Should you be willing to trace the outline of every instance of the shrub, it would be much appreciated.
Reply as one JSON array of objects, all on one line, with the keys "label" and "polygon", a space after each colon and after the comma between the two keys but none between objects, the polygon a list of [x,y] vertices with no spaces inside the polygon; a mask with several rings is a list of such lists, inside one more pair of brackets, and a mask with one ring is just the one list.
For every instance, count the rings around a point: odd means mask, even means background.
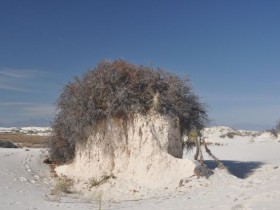
[{"label": "shrub", "polygon": [[192,148],[196,146],[196,142],[198,138],[201,134],[200,131],[196,130],[198,129],[193,129],[189,131],[188,131],[187,135],[187,139],[184,143],[187,150],[191,150]]},{"label": "shrub", "polygon": [[97,180],[97,179],[93,177],[89,179],[89,188],[91,189],[92,187],[96,187],[101,185],[105,183],[111,178],[115,179],[116,177],[113,175],[107,176],[109,175],[105,175],[99,180]]},{"label": "shrub", "polygon": [[73,181],[72,179],[65,177],[63,177],[59,179],[56,183],[53,190],[52,191],[53,194],[57,195],[63,193],[68,193],[66,194],[72,193]]},{"label": "shrub", "polygon": [[215,173],[205,165],[197,165],[194,170],[194,175],[198,176],[196,177],[198,178],[202,177],[206,177],[207,179],[212,175]]},{"label": "shrub", "polygon": [[279,120],[276,124],[275,128],[274,128],[267,131],[270,132],[276,137],[279,135],[280,131],[280,122]]},{"label": "shrub", "polygon": [[4,140],[0,140],[0,148],[17,148],[17,146],[13,143],[10,141]]},{"label": "shrub", "polygon": [[239,132],[235,131],[237,132],[233,131],[231,131],[227,133],[219,136],[221,137],[219,138],[226,138],[224,137],[230,138],[234,138],[236,136],[242,136]]},{"label": "shrub", "polygon": [[280,130],[280,121],[278,121],[276,125],[276,130],[279,134]]},{"label": "shrub", "polygon": [[193,129],[200,130],[203,128],[207,118],[205,107],[199,100],[197,96],[193,91],[188,79],[182,79],[175,75],[160,69],[156,69],[140,65],[134,65],[122,60],[118,60],[111,62],[105,61],[100,63],[97,67],[87,72],[81,77],[76,77],[65,86],[58,100],[57,104],[58,112],[53,123],[53,136],[50,142],[52,160],[63,162],[74,159],[75,153],[75,144],[79,141],[85,141],[89,135],[97,126],[100,122],[113,117],[120,117],[126,120],[131,115],[138,113],[145,115],[152,109],[161,114],[173,117],[178,117],[181,131],[184,134]]}]

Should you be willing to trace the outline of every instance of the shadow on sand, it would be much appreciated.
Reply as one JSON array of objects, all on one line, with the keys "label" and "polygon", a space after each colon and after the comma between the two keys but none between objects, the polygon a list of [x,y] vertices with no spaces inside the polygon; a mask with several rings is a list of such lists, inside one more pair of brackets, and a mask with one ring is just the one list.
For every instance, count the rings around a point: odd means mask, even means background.
[{"label": "shadow on sand", "polygon": [[[238,161],[222,160],[221,162],[228,168],[232,175],[233,175],[239,178],[244,179],[248,177],[252,174],[253,174],[255,170],[261,167],[265,163],[256,161],[242,162]],[[210,169],[212,169],[216,168],[216,165],[214,161],[210,160],[206,160],[205,163]]]}]

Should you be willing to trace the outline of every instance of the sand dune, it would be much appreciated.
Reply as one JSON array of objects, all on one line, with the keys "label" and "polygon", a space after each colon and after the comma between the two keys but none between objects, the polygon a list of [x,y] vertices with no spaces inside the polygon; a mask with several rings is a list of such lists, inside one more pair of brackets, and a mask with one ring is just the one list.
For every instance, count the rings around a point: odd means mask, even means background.
[{"label": "sand dune", "polygon": [[[230,209],[234,210],[239,209],[276,209],[280,207],[280,141],[269,134],[262,133],[259,135],[253,134],[237,135],[232,138],[222,137],[218,128],[212,128],[209,135],[208,142],[222,142],[224,146],[211,145],[210,150],[230,169],[231,175],[224,170],[215,169],[215,165],[213,161],[207,157],[207,165],[214,170],[215,174],[208,179],[192,177],[187,177],[172,191],[167,195],[163,192],[158,192],[157,197],[151,198],[117,202],[112,200],[102,200],[102,192],[91,199],[86,199],[78,193],[63,195],[65,194],[53,194],[54,180],[51,176],[49,165],[42,163],[47,153],[47,149],[12,149],[0,148],[0,155],[1,159],[0,166],[0,209],[109,209],[134,209],[138,210],[161,209],[171,210],[186,209]],[[190,152],[183,157],[192,160],[193,153]]]}]

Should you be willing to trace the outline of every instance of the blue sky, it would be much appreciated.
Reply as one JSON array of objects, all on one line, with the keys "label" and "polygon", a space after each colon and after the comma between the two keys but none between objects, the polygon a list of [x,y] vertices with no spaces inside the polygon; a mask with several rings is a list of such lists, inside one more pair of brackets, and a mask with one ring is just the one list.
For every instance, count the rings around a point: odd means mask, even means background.
[{"label": "blue sky", "polygon": [[224,125],[244,129],[268,129],[273,127],[280,118],[280,12],[280,0],[236,0],[232,1],[222,0],[169,0],[143,0],[139,1],[119,0],[90,1],[56,0],[0,0],[0,126],[23,125],[44,125],[52,120],[55,112],[55,103],[63,86],[75,76],[79,76],[102,60],[107,59],[113,60],[121,58],[133,63],[153,66],[162,68],[180,75],[189,75],[195,92],[200,96],[202,102],[207,104],[212,125]]}]

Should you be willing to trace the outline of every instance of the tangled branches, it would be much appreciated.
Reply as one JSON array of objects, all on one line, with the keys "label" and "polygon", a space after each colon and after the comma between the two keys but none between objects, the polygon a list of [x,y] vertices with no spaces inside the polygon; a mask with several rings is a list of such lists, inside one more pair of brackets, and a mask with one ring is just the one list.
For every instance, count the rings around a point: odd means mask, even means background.
[{"label": "tangled branches", "polygon": [[200,103],[198,98],[193,92],[188,79],[184,80],[173,74],[159,69],[155,70],[150,67],[134,65],[122,60],[117,60],[112,62],[105,61],[100,63],[96,68],[87,72],[81,77],[76,77],[64,87],[57,104],[58,108],[58,113],[54,121],[53,126],[54,135],[51,141],[51,152],[52,158],[58,161],[65,161],[73,159],[75,152],[75,143],[78,141],[84,141],[101,120],[116,117],[125,118],[134,113],[147,114],[151,109],[161,114],[179,118],[180,126],[182,134],[194,129],[202,129],[207,118],[206,111],[204,105]]}]

